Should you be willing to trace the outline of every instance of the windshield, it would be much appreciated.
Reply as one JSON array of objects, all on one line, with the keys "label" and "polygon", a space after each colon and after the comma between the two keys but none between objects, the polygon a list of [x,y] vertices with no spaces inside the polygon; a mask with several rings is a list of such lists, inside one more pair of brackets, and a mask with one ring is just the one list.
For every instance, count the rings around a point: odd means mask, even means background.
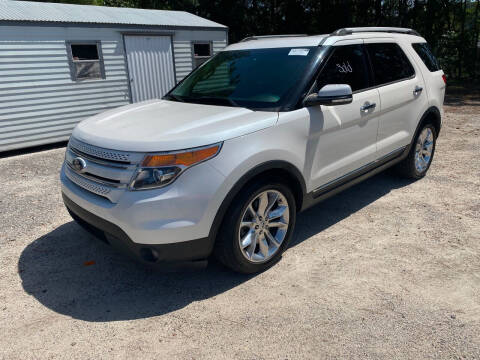
[{"label": "windshield", "polygon": [[289,94],[298,86],[314,57],[316,47],[307,47],[305,48],[280,48],[225,51],[220,53],[194,71],[165,97],[170,100],[243,107],[259,110],[270,110],[282,106],[288,98]]}]

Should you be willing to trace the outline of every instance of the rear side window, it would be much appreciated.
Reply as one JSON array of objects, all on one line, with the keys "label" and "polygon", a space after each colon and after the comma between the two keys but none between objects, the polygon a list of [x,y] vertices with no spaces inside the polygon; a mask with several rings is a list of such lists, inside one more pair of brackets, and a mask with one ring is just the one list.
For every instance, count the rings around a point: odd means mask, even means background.
[{"label": "rear side window", "polygon": [[428,44],[426,43],[416,43],[412,44],[413,48],[422,60],[430,72],[434,72],[440,70],[440,67],[438,62],[436,58],[433,54]]},{"label": "rear side window", "polygon": [[369,76],[368,65],[364,50],[362,45],[347,45],[335,47],[333,54],[331,55],[317,80],[317,90],[328,84],[349,84],[353,91],[361,90],[369,87]]},{"label": "rear side window", "polygon": [[413,67],[399,45],[395,43],[377,43],[373,44],[366,44],[370,59],[372,64],[375,82],[377,86],[394,82],[409,78],[414,76],[415,72]]}]

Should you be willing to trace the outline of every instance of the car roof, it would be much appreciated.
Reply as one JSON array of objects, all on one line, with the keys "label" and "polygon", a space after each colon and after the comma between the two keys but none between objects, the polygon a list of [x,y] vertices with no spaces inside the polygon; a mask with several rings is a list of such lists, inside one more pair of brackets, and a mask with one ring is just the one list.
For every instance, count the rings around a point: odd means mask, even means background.
[{"label": "car roof", "polygon": [[338,30],[332,34],[310,35],[283,35],[261,36],[255,36],[249,37],[237,43],[228,46],[223,50],[236,50],[251,49],[270,48],[293,47],[312,47],[322,45],[333,45],[339,41],[362,39],[379,39],[379,41],[387,39],[394,39],[398,41],[403,41],[412,43],[417,42],[425,42],[424,38],[414,31],[410,29],[396,28],[349,28]]},{"label": "car roof", "polygon": [[239,50],[244,49],[267,48],[294,47],[309,47],[318,46],[329,35],[325,34],[323,35],[318,35],[310,36],[302,35],[294,36],[294,35],[267,37],[269,36],[261,37],[253,37],[242,40],[241,42],[230,45],[225,50]]}]

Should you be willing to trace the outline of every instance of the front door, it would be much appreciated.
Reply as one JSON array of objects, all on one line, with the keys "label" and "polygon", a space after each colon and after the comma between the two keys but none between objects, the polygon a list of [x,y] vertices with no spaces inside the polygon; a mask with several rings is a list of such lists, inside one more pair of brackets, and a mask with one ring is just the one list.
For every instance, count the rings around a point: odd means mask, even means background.
[{"label": "front door", "polygon": [[335,44],[333,52],[319,76],[316,83],[317,90],[328,84],[349,84],[353,92],[353,101],[348,105],[308,107],[310,118],[309,153],[306,160],[311,162],[310,167],[310,189],[318,191],[328,185],[376,160],[376,142],[380,110],[380,101],[378,89],[370,89],[372,84],[369,64],[365,52],[362,40],[358,40],[353,43],[349,41],[346,45]]},{"label": "front door", "polygon": [[129,79],[131,92],[132,102],[137,102],[152,99],[160,98],[168,92],[175,84],[172,44],[170,36],[147,36],[127,35],[124,37],[128,66]]}]

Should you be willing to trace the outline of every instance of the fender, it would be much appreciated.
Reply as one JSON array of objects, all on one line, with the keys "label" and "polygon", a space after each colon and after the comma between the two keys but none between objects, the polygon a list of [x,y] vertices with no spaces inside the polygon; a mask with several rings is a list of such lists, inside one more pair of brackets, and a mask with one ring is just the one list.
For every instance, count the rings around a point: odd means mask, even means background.
[{"label": "fender", "polygon": [[420,126],[424,123],[425,119],[431,116],[432,117],[437,121],[433,123],[437,131],[437,138],[439,134],[441,129],[442,124],[441,113],[437,106],[431,106],[425,111],[420,120],[418,124],[415,133],[416,135],[419,130]]},{"label": "fender", "polygon": [[291,177],[298,183],[300,192],[302,193],[296,196],[297,204],[297,208],[301,209],[304,196],[306,193],[306,184],[303,176],[297,167],[286,161],[278,160],[272,160],[259,164],[250,170],[240,178],[230,190],[220,206],[216,214],[210,230],[209,237],[212,251],[216,236],[218,231],[223,220],[225,214],[232,202],[242,188],[250,181],[260,174],[270,170],[280,170],[288,172]]},{"label": "fender", "polygon": [[410,142],[405,149],[405,154],[404,152],[405,157],[409,155],[408,154],[419,131],[422,126],[427,118],[432,117],[435,119],[433,123],[436,129],[437,133],[437,137],[438,137],[441,127],[441,114],[439,109],[435,106],[430,106],[424,113],[420,119],[418,123],[412,138]]}]

